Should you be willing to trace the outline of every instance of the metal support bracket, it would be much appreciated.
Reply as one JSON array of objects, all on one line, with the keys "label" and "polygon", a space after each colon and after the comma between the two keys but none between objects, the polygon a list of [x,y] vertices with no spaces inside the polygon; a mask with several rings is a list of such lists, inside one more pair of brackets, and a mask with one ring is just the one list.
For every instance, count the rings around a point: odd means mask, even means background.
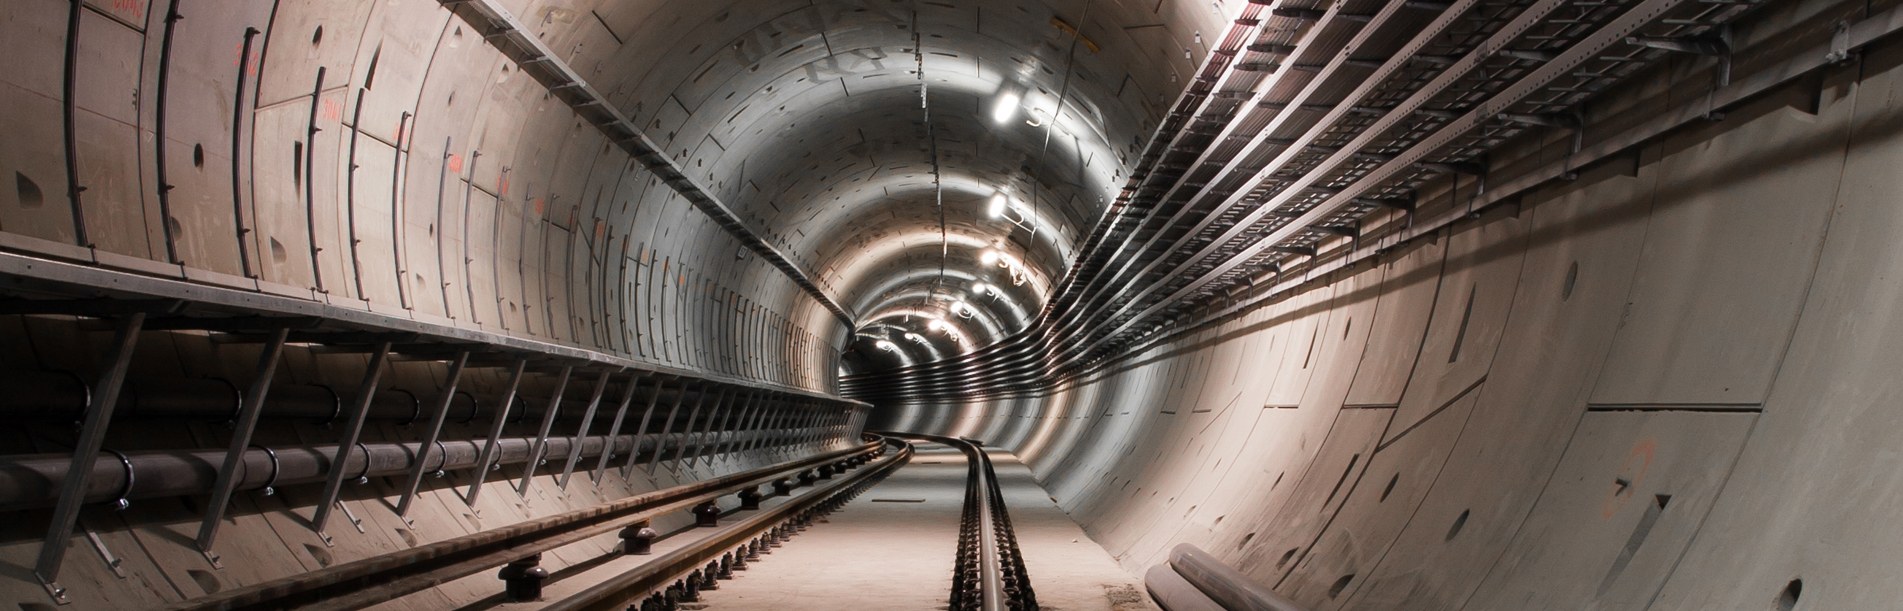
[{"label": "metal support bracket", "polygon": [[[592,421],[611,377],[614,371],[604,370],[598,378],[570,447],[566,462],[557,484],[560,489],[566,490],[582,451],[582,442],[592,425]],[[604,446],[602,453],[607,454],[612,444],[611,437]]]},{"label": "metal support bracket", "polygon": [[412,522],[406,515],[420,487],[423,477],[429,470],[428,465],[431,451],[437,448],[440,433],[469,357],[469,351],[464,350],[457,353],[451,362],[441,395],[421,440],[407,479],[405,488],[396,508],[397,515],[407,523]]},{"label": "metal support bracket", "polygon": [[518,392],[520,382],[527,364],[527,359],[518,358],[512,365],[504,393],[497,410],[488,436],[478,459],[474,478],[464,498],[465,504],[480,515],[480,511],[476,506],[476,501],[484,485],[495,461],[500,437]]},{"label": "metal support bracket", "polygon": [[536,438],[533,444],[520,481],[517,487],[518,496],[526,498],[527,490],[537,469],[543,460],[546,449],[546,442],[558,413],[562,398],[572,373],[573,366],[564,365],[560,369],[556,385],[550,399]]},{"label": "metal support bracket", "polygon": [[231,440],[218,475],[195,542],[199,550],[214,568],[223,568],[218,555],[213,550],[213,544],[223,516],[235,491],[238,475],[273,379],[289,332],[289,328],[279,328],[274,332],[261,353],[255,375],[245,395],[235,422]]},{"label": "metal support bracket", "polygon": [[[332,507],[342,507],[339,496],[344,478],[344,466],[351,451],[356,448],[363,425],[376,392],[390,352],[391,342],[386,340],[379,343],[372,352],[348,420],[330,465],[321,501],[316,506],[311,526],[326,546],[332,546],[332,538],[324,531]],[[362,527],[352,515],[351,520],[361,531]],[[348,515],[348,507],[343,508]]]},{"label": "metal support bracket", "polygon": [[79,474],[61,483],[61,491],[53,513],[53,519],[41,548],[35,567],[35,575],[49,595],[60,605],[69,604],[65,589],[56,582],[69,541],[75,527],[92,471],[91,466],[98,456],[146,316],[143,312],[135,312],[120,320],[114,340],[111,360],[94,385],[85,418],[76,442],[68,473]]},{"label": "metal support bracket", "polygon": [[[590,478],[598,487],[604,478],[608,462],[614,457],[613,446],[622,428],[624,420],[640,382],[647,377],[638,373],[631,376],[627,382],[606,436],[603,451],[599,454],[596,466]],[[630,452],[631,456],[638,451],[641,438],[637,431]]]}]

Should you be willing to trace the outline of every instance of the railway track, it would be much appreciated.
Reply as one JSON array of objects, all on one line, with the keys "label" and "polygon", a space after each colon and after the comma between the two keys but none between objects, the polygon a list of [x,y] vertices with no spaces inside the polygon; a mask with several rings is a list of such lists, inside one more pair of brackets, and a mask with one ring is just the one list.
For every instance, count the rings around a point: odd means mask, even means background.
[{"label": "railway track", "polygon": [[[494,569],[502,581],[499,594],[471,607],[540,600],[550,574],[538,565],[543,554],[618,530],[622,544],[596,564],[640,556],[632,568],[575,594],[545,603],[552,609],[673,609],[758,559],[822,514],[837,507],[910,459],[911,445],[903,441],[869,434],[863,444],[617,500],[612,502],[227,591],[174,605],[173,609],[358,609],[390,601],[451,581]],[[696,526],[663,536],[652,528],[655,518],[684,512],[694,515]],[[719,503],[728,496],[739,499],[739,509],[721,510]],[[665,552],[654,553],[665,542]]]},{"label": "railway track", "polygon": [[1020,610],[1035,611],[1038,607],[991,460],[980,443],[969,439],[918,435],[905,436],[958,448],[967,457],[968,473],[957,555],[955,562],[949,608],[953,611],[971,610],[984,611]]},{"label": "railway track", "polygon": [[[1034,610],[1038,608],[990,457],[979,443],[959,437],[866,435],[860,445],[643,494],[591,507],[331,567],[180,603],[173,609],[360,609],[396,600],[492,570],[499,579],[494,595],[461,606],[466,610],[506,609],[671,611],[702,600],[703,592],[715,590],[825,515],[837,509],[908,462],[914,453],[912,440],[938,443],[958,450],[967,457],[967,476],[949,596],[950,610]],[[612,551],[572,563],[577,543],[613,533],[622,540]],[[691,514],[694,524],[666,534],[655,530],[656,519],[672,514]],[[569,563],[555,580],[541,565],[543,555],[564,549]]]}]

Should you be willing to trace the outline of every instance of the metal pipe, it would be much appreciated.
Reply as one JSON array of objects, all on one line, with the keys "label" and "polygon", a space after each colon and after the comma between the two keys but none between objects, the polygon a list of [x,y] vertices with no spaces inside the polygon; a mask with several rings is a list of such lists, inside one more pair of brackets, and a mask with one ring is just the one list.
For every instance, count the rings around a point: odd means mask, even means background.
[{"label": "metal pipe", "polygon": [[[64,483],[81,482],[70,497],[79,503],[176,497],[208,493],[214,486],[225,452],[224,448],[125,452],[124,462],[117,456],[94,457],[83,478],[72,478],[72,456],[65,454],[0,455],[0,511],[16,511],[49,506],[62,498],[60,490]],[[341,448],[335,444],[275,448],[249,447],[242,455],[232,489],[239,491],[260,489],[269,484],[277,488],[321,482],[334,472],[355,478],[406,475],[421,452],[419,442],[359,443],[350,450],[340,469],[331,470],[332,458]],[[448,472],[476,468],[485,439],[442,441],[440,447],[432,446],[428,464]],[[536,439],[532,437],[512,437],[497,441],[496,465],[512,465],[526,462]],[[615,437],[609,449],[617,454],[636,450],[635,441],[640,440],[639,453],[651,452],[659,435],[640,437],[630,434]],[[583,457],[598,456],[609,437],[598,435],[579,438]],[[545,448],[556,452],[566,451],[576,442],[574,437],[549,437]],[[276,455],[276,477],[273,481],[272,453]]]},{"label": "metal pipe", "polygon": [[1193,545],[1184,543],[1173,548],[1169,560],[1170,567],[1196,588],[1225,609],[1243,609],[1255,611],[1303,611],[1301,606],[1281,596]]},{"label": "metal pipe", "polygon": [[[228,420],[239,410],[239,396],[230,389],[243,386],[220,378],[129,378],[123,383],[114,419],[177,419]],[[0,403],[0,419],[78,419],[84,414],[90,393],[85,380],[58,371],[0,371],[0,386],[8,389],[8,400]],[[266,420],[301,420],[320,423],[341,422],[347,414],[342,407],[353,402],[356,396],[324,384],[277,384],[271,390],[271,399],[259,415]],[[365,415],[366,419],[406,421],[418,418],[415,394],[432,395],[435,391],[384,387],[374,396]],[[468,422],[480,418],[482,405],[499,404],[504,393],[458,393],[450,402],[445,419],[452,422]],[[546,406],[519,401],[511,413],[517,420],[538,418],[546,414]],[[557,418],[564,421],[580,418],[582,400],[565,400]]]}]

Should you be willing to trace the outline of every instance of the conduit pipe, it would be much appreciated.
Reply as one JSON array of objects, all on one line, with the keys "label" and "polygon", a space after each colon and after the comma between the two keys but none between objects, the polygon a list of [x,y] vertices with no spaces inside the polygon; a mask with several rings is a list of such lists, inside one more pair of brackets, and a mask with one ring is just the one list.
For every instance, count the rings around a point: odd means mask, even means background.
[{"label": "conduit pipe", "polygon": [[[83,502],[127,501],[205,494],[213,488],[225,451],[218,449],[105,452],[94,462]],[[329,471],[330,458],[336,454],[336,444],[266,449],[255,445],[244,453],[236,483],[237,491],[323,482]],[[72,461],[66,454],[0,455],[0,511],[16,511],[53,505]],[[417,442],[397,443],[362,443],[342,464],[347,477],[377,477],[407,474],[418,451]],[[467,470],[475,466],[484,440],[441,441],[439,450],[431,452],[428,470],[440,472]],[[497,464],[506,465],[526,462],[534,438],[517,437],[498,440]],[[597,457],[608,439],[603,435],[580,437],[582,457]],[[638,441],[635,435],[620,435],[612,439],[612,453],[623,457]],[[566,453],[577,437],[550,437],[546,443],[552,454]],[[640,450],[647,453],[654,445],[654,435],[639,436]],[[776,431],[782,439],[798,439],[799,431]],[[742,438],[760,434],[741,433]]]},{"label": "conduit pipe", "polygon": [[[241,386],[220,378],[138,378],[126,380],[114,418],[184,418],[213,419],[233,417],[241,400]],[[17,418],[80,418],[88,399],[89,384],[79,377],[63,373],[10,373],[0,374],[0,388],[8,388],[8,400],[0,403],[0,415]],[[350,392],[318,384],[274,384],[261,414],[263,418],[304,420],[323,424],[344,418],[342,412],[351,402]],[[374,396],[367,418],[374,420],[406,422],[426,420],[425,410],[437,391],[431,389],[413,390],[386,387]],[[498,399],[459,390],[448,406],[447,423],[465,423],[490,418],[497,409]],[[510,413],[510,422],[520,422],[542,414],[545,402],[519,400]],[[583,402],[577,399],[575,410],[563,409],[562,413],[578,412]],[[677,392],[671,389],[662,392],[664,399]]]}]

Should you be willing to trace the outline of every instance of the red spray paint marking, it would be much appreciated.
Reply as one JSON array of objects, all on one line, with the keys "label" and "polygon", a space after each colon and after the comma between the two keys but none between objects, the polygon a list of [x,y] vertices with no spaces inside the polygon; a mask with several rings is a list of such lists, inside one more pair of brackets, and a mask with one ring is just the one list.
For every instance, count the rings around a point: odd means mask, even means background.
[{"label": "red spray paint marking", "polygon": [[448,164],[448,168],[451,173],[461,173],[464,161],[461,155],[453,154],[449,157]]},{"label": "red spray paint marking", "polygon": [[139,0],[114,0],[112,7],[113,11],[130,18],[130,20],[137,21],[143,18],[145,9],[144,3]]},{"label": "red spray paint marking", "polygon": [[1655,439],[1645,438],[1635,443],[1616,475],[1612,490],[1602,506],[1602,519],[1610,519],[1627,502],[1635,495],[1655,457],[1657,443]]}]

